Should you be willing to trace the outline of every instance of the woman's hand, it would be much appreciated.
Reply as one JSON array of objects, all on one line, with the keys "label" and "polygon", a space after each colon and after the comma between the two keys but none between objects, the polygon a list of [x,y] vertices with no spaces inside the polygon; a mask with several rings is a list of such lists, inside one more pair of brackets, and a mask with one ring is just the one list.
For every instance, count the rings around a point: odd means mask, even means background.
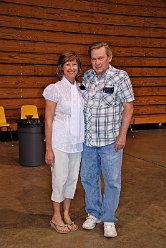
[{"label": "woman's hand", "polygon": [[52,149],[48,150],[47,149],[45,156],[45,160],[46,164],[50,166],[51,168],[53,166],[55,157],[54,158],[54,154],[52,150]]}]

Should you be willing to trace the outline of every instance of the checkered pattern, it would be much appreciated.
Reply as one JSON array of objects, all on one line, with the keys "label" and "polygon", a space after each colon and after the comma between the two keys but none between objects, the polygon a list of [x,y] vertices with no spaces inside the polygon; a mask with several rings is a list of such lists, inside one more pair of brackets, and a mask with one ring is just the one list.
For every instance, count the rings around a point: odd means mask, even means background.
[{"label": "checkered pattern", "polygon": [[[85,101],[85,106],[84,110],[85,114],[85,144],[89,146],[95,146],[99,147],[104,146],[110,144],[114,142],[119,132],[121,124],[122,119],[123,105],[124,102],[130,102],[134,100],[134,96],[131,83],[127,73],[125,71],[119,70],[115,68],[110,65],[109,68],[104,75],[100,78],[98,78],[94,70],[90,70],[85,73],[83,79],[83,85],[85,86],[85,90],[83,90],[83,97]],[[107,93],[103,92],[103,88],[113,88],[113,93],[111,92]]]}]

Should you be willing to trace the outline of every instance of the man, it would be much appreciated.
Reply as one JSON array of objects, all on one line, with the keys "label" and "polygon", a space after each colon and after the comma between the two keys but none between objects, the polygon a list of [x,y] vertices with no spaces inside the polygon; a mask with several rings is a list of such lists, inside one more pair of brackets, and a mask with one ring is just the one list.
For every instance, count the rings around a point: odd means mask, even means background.
[{"label": "man", "polygon": [[[82,227],[85,229],[93,229],[100,221],[104,222],[104,237],[116,237],[117,235],[115,225],[118,221],[115,215],[119,202],[121,186],[121,172],[123,149],[125,147],[127,130],[129,126],[133,111],[133,103],[134,97],[131,82],[126,72],[115,68],[110,65],[112,58],[111,50],[107,43],[101,42],[92,44],[89,49],[89,54],[91,59],[92,69],[86,72],[83,77],[83,95],[85,102],[85,106],[84,110],[85,116],[85,142],[82,155],[81,174],[81,181],[85,191],[85,201],[86,205],[85,209],[88,214],[88,216]],[[102,197],[100,185],[100,179],[101,173],[104,179],[104,192]]]}]

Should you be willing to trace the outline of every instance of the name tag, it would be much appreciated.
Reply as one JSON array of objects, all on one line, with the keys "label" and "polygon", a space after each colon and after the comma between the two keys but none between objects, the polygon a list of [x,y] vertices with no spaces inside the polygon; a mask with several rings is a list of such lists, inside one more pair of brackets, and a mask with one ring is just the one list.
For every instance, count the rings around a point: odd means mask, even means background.
[{"label": "name tag", "polygon": [[114,90],[114,87],[104,87],[103,90],[104,93],[113,94]]},{"label": "name tag", "polygon": [[81,85],[78,87],[82,90],[86,90],[86,89],[84,85]]}]

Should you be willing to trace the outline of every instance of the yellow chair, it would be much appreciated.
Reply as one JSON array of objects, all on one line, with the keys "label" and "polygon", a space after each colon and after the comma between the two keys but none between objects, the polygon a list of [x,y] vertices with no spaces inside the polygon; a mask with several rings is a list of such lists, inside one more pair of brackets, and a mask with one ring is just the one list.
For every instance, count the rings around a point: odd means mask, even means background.
[{"label": "yellow chair", "polygon": [[32,119],[36,118],[39,118],[38,111],[36,105],[23,105],[21,108],[21,119],[34,118]]},{"label": "yellow chair", "polygon": [[4,108],[3,106],[0,106],[0,130],[1,132],[3,127],[4,129],[6,127],[8,132],[9,130],[10,132],[10,137],[12,142],[13,142],[13,138],[11,129],[10,124],[6,122],[6,118]]}]

